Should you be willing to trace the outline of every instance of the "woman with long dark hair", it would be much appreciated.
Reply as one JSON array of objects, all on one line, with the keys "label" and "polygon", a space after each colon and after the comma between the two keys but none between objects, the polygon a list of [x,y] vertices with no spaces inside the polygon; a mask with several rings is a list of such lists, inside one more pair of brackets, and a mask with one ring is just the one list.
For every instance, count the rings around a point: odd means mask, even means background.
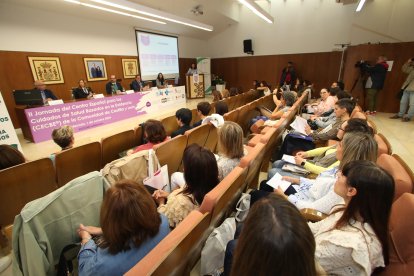
[{"label": "woman with long dark hair", "polygon": [[339,275],[371,275],[376,268],[383,267],[388,264],[388,251],[389,247],[388,240],[388,225],[395,188],[393,178],[384,170],[377,166],[374,162],[366,160],[350,161],[338,173],[334,191],[345,200],[345,206],[338,209],[325,219],[317,223],[308,223],[315,237],[316,245],[316,259],[328,274]]}]

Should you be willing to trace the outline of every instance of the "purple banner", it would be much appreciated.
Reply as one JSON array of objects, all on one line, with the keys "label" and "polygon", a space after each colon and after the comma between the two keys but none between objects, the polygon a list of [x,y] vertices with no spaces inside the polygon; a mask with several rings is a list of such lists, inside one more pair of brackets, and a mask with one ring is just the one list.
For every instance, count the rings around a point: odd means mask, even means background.
[{"label": "purple banner", "polygon": [[134,117],[149,113],[150,111],[171,105],[182,105],[185,101],[185,91],[184,87],[175,87],[166,89],[108,97],[68,103],[58,105],[27,109],[25,111],[26,115],[33,137],[35,143],[50,140],[52,131],[64,125],[69,125],[73,127],[76,132]]}]

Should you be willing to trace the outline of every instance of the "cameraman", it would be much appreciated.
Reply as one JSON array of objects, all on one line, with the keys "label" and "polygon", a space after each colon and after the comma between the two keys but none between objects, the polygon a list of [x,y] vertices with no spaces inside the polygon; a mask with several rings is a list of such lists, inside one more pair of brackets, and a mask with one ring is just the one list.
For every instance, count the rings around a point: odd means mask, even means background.
[{"label": "cameraman", "polygon": [[[408,122],[413,118],[414,114],[414,58],[411,58],[403,65],[402,70],[404,73],[408,74],[407,78],[403,84],[401,89],[403,93],[400,103],[400,108],[399,113],[389,118],[396,119],[401,118],[403,122]],[[408,105],[409,107],[406,117],[404,115],[406,110]]]},{"label": "cameraman", "polygon": [[386,62],[387,58],[384,56],[378,56],[377,63],[373,66],[368,65],[365,61],[361,63],[361,69],[369,74],[365,87],[366,89],[366,93],[367,105],[368,109],[365,114],[376,114],[376,102],[378,93],[383,87],[387,71],[389,66]]}]

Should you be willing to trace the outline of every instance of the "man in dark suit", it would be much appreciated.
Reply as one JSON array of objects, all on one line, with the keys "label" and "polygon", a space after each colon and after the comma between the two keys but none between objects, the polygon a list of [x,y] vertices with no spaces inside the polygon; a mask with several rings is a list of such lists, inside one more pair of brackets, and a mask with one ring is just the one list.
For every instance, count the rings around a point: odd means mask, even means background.
[{"label": "man in dark suit", "polygon": [[140,75],[136,75],[134,80],[131,82],[130,87],[135,92],[140,92],[144,90],[144,84],[141,80],[141,79]]},{"label": "man in dark suit", "polygon": [[119,82],[116,81],[116,79],[115,75],[111,75],[110,77],[110,81],[106,84],[106,93],[110,95],[111,94],[122,94],[122,90],[123,92],[124,90],[122,86]]},{"label": "man in dark suit", "polygon": [[58,99],[51,90],[46,89],[46,86],[43,81],[35,81],[34,83],[35,89],[41,91],[41,93],[43,100],[45,104],[50,101],[52,100],[56,100]]}]

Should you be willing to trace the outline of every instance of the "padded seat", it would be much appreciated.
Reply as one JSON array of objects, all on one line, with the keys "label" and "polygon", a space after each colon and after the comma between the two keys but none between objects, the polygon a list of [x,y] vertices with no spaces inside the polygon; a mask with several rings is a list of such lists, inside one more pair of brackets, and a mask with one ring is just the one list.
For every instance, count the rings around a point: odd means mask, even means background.
[{"label": "padded seat", "polygon": [[206,240],[212,229],[209,229],[210,213],[203,214],[197,210],[193,210],[187,217],[138,263],[124,275],[129,276],[141,275],[142,276],[164,276],[169,275],[186,276],[190,275],[190,272],[200,257],[202,248]]},{"label": "padded seat", "polygon": [[393,204],[390,217],[390,223],[389,256],[389,264],[379,275],[393,276],[396,275],[414,275],[414,235],[412,234],[414,230],[414,219],[412,219],[414,211],[414,195],[409,193],[403,193]]},{"label": "padded seat", "polygon": [[128,130],[101,139],[102,151],[102,166],[104,166],[108,163],[119,158],[119,153],[126,150],[130,149],[134,147],[136,143],[136,138],[134,130]]},{"label": "padded seat", "polygon": [[59,187],[63,186],[70,181],[78,177],[93,171],[98,171],[101,169],[102,159],[102,155],[101,144],[98,142],[93,142],[91,143],[76,147],[60,152],[56,154],[55,162],[57,182]]},{"label": "padded seat", "polygon": [[406,170],[395,157],[387,154],[383,154],[378,157],[377,161],[377,165],[382,168],[386,171],[391,174],[394,179],[395,183],[395,190],[394,201],[398,199],[403,193],[413,193],[413,181],[409,174]]},{"label": "padded seat", "polygon": [[23,207],[29,202],[36,199],[44,196],[52,192],[58,188],[56,183],[55,170],[51,159],[47,158],[43,158],[18,165],[0,171],[0,222],[0,226],[4,226],[12,224],[16,215],[18,215]]}]

